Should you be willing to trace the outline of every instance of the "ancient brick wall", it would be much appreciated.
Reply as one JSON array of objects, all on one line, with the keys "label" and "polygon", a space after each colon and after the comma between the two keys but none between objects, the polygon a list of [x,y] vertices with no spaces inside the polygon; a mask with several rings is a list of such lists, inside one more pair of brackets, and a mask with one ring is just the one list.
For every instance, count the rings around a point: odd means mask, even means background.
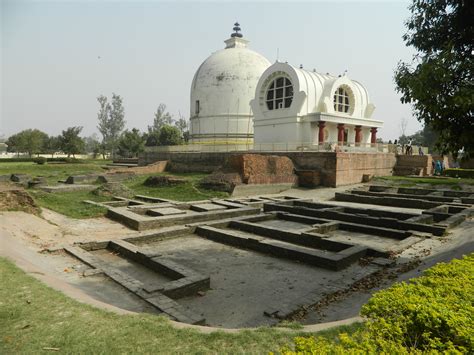
[{"label": "ancient brick wall", "polygon": [[256,154],[232,154],[228,159],[225,168],[234,170],[241,175],[243,183],[248,184],[261,184],[296,183],[296,176],[294,172],[294,165],[291,159],[285,156],[266,155]]},{"label": "ancient brick wall", "polygon": [[158,161],[148,165],[128,168],[114,168],[109,171],[114,172],[132,172],[138,174],[144,174],[161,173],[165,171],[166,171],[167,166],[168,162],[166,161]]},{"label": "ancient brick wall", "polygon": [[336,160],[336,177],[330,186],[339,186],[363,182],[362,181],[363,175],[384,176],[388,176],[392,175],[392,171],[396,161],[395,154],[391,153],[337,153]]},{"label": "ancient brick wall", "polygon": [[[311,152],[305,151],[303,152],[259,152],[258,156],[277,156],[290,158],[296,170],[314,170],[319,172],[321,185],[332,187],[362,182],[363,175],[384,176],[392,175],[392,170],[396,162],[394,153],[359,153]],[[191,153],[149,152],[140,156],[140,165],[160,160],[170,160],[169,169],[174,172],[212,172],[226,164],[231,156],[241,157],[246,153],[227,153],[223,152]],[[250,158],[244,170],[253,171],[262,161]],[[258,177],[253,178],[250,183],[258,183],[254,181],[271,181],[255,170]],[[269,171],[272,169],[281,170],[279,165],[270,166],[264,163],[265,169]],[[239,158],[235,158],[233,164],[244,164]]]}]

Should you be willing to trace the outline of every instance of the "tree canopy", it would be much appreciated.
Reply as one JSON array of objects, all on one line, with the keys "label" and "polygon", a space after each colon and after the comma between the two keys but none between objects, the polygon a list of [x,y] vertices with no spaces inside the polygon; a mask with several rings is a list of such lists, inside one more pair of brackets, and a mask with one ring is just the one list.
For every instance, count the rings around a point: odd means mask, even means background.
[{"label": "tree canopy", "polygon": [[408,32],[402,37],[408,46],[412,46],[418,51],[411,63],[400,62],[395,73],[396,90],[402,94],[401,101],[405,103],[411,103],[417,119],[433,129],[438,134],[437,147],[443,153],[451,153],[455,156],[463,149],[466,157],[474,155],[474,124],[473,120],[474,104],[474,63],[473,59],[474,47],[474,7],[469,0],[444,0],[440,1],[420,0],[414,0],[410,6],[411,16],[406,23]]},{"label": "tree canopy", "polygon": [[158,141],[159,145],[165,146],[172,145],[177,145],[182,144],[182,138],[180,130],[177,127],[169,125],[164,125],[160,130]]},{"label": "tree canopy", "polygon": [[20,132],[9,137],[6,143],[8,146],[8,151],[18,153],[22,153],[26,152],[30,157],[34,154],[39,154],[45,149],[45,145],[48,139],[48,135],[45,133],[37,129],[28,129]]},{"label": "tree canopy", "polygon": [[413,145],[420,145],[428,148],[430,153],[440,153],[438,149],[436,148],[435,143],[438,138],[438,134],[432,129],[427,125],[425,125],[422,130],[420,130],[413,134],[408,136],[403,134],[399,137],[398,142],[400,145],[406,144],[411,140]]},{"label": "tree canopy", "polygon": [[139,153],[144,151],[145,141],[146,138],[142,135],[138,129],[134,128],[131,130],[125,130],[122,134],[119,141],[118,146],[118,151],[120,156],[125,157],[137,157]]},{"label": "tree canopy", "polygon": [[125,126],[124,111],[122,98],[114,93],[112,96],[112,104],[108,103],[107,98],[102,95],[97,98],[99,105],[98,119],[99,123],[97,127],[99,131],[103,136],[102,145],[105,149],[111,152],[113,157],[117,147],[120,136]]},{"label": "tree canopy", "polygon": [[165,112],[166,108],[166,105],[161,103],[158,107],[157,110],[154,115],[154,119],[153,124],[152,126],[148,126],[148,130],[149,134],[150,134],[154,132],[159,132],[164,125],[172,125],[173,121],[173,117],[172,116],[169,112]]},{"label": "tree canopy", "polygon": [[83,128],[79,126],[77,127],[70,127],[65,130],[63,130],[61,136],[59,136],[59,140],[61,149],[64,153],[68,155],[68,156],[77,154],[83,152],[85,148],[85,144],[83,139],[79,135]]}]

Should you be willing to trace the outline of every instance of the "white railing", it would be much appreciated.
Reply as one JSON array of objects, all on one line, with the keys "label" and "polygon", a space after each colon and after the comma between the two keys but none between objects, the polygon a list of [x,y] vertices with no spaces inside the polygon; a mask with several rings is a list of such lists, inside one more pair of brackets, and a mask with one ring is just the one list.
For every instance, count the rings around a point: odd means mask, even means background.
[{"label": "white railing", "polygon": [[[278,152],[303,151],[326,152],[381,152],[402,154],[402,147],[393,144],[377,143],[373,144],[369,143],[346,143],[338,146],[337,142],[328,142],[323,144],[301,143],[293,143],[287,142],[285,143],[244,143],[222,144],[190,144],[170,146],[164,146],[146,147],[146,152],[189,152],[193,152],[197,153],[202,152],[237,152],[241,151],[252,152]],[[412,155],[419,155],[419,146],[412,146]],[[428,154],[428,148],[422,147],[423,154]]]}]

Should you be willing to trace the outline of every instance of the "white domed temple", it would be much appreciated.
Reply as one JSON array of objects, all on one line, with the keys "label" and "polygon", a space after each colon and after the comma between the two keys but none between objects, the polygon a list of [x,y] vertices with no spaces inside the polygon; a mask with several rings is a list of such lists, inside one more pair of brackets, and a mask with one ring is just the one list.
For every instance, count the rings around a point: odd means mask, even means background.
[{"label": "white domed temple", "polygon": [[272,65],[266,58],[248,48],[248,41],[243,38],[239,24],[235,23],[231,37],[225,41],[227,47],[212,54],[200,66],[194,76],[191,89],[190,135],[192,143],[208,143],[212,144],[244,142],[248,143],[265,144],[283,143],[289,146],[338,144],[359,147],[369,147],[376,142],[378,128],[383,127],[383,122],[372,118],[375,107],[370,100],[367,89],[360,83],[344,75],[334,76],[294,67],[287,63],[276,62]]},{"label": "white domed temple", "polygon": [[262,74],[272,64],[263,56],[248,48],[248,41],[242,37],[240,25],[236,23],[230,38],[225,41],[226,47],[212,54],[201,64],[194,76],[191,88],[190,118],[191,136],[192,142],[208,142],[251,141],[253,137],[253,115],[249,103],[254,98],[257,84]]},{"label": "white domed temple", "polygon": [[254,127],[255,143],[304,143],[312,145],[328,143],[334,143],[359,146],[375,143],[377,129],[382,126],[383,122],[371,118],[375,107],[370,101],[368,93],[364,86],[358,82],[350,79],[345,75],[335,76],[328,75],[293,67],[289,64],[276,62],[263,73],[258,83],[254,100],[250,103],[254,114]]}]

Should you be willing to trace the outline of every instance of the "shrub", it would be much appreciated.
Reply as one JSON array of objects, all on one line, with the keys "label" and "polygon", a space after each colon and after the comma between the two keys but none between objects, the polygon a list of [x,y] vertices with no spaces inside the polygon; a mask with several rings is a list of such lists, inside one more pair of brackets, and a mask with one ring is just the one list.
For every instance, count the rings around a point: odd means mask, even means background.
[{"label": "shrub", "polygon": [[361,314],[369,318],[364,328],[350,336],[341,333],[337,343],[329,342],[322,338],[295,338],[294,350],[286,346],[280,350],[285,354],[338,353],[377,353],[381,352],[388,353],[444,352],[455,353],[474,353],[474,290],[474,253],[459,260],[454,260],[448,264],[441,263],[425,271],[422,276],[407,283],[398,283],[386,290],[377,292],[362,309]]},{"label": "shrub", "polygon": [[178,128],[169,125],[165,125],[160,129],[159,138],[158,136],[159,144],[160,145],[165,146],[178,145],[183,144],[182,140],[181,133]]},{"label": "shrub", "polygon": [[46,158],[42,157],[38,157],[33,160],[33,161],[38,164],[41,165],[45,164],[47,160]]},{"label": "shrub", "polygon": [[454,168],[444,169],[444,173],[446,176],[458,178],[473,178],[474,180],[474,169],[464,169]]}]

